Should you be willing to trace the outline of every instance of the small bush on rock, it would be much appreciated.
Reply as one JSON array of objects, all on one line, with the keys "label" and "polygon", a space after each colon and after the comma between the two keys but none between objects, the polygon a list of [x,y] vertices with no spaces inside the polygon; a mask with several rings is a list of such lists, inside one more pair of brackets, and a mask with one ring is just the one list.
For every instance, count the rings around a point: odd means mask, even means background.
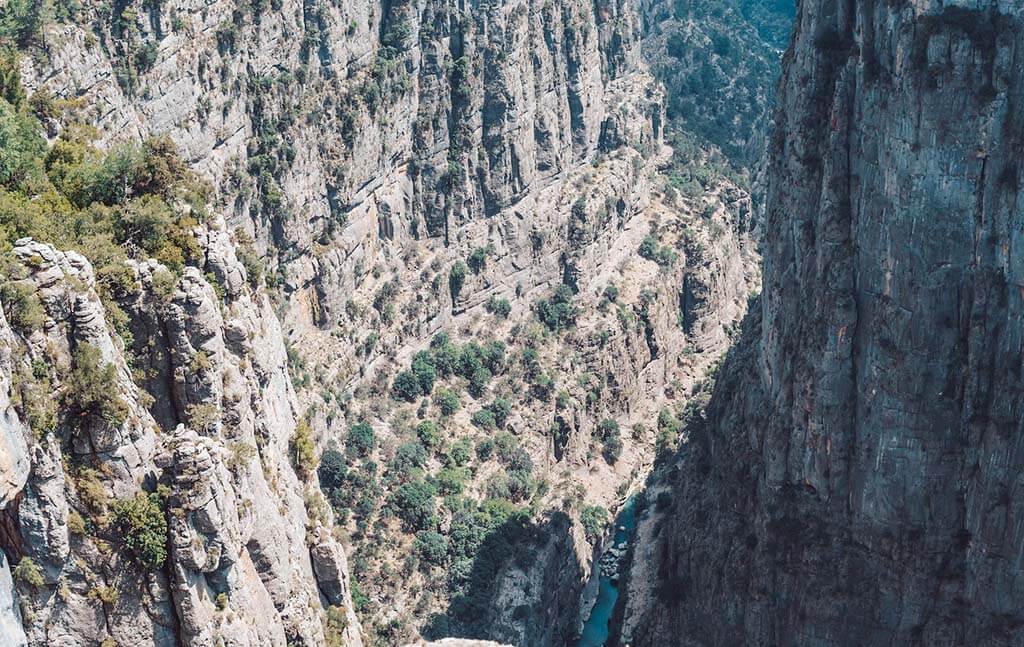
[{"label": "small bush on rock", "polygon": [[346,439],[346,447],[349,454],[361,456],[365,457],[373,451],[375,444],[375,434],[373,428],[365,422],[360,422],[352,427]]},{"label": "small bush on rock", "polygon": [[581,510],[580,520],[588,540],[592,543],[596,542],[600,537],[608,523],[608,511],[604,508],[600,506],[586,506]]},{"label": "small bush on rock", "polygon": [[401,400],[412,403],[416,401],[422,393],[421,383],[416,374],[412,371],[402,371],[394,379],[392,390],[395,398]]},{"label": "small bush on rock", "polygon": [[128,407],[120,395],[116,367],[111,363],[104,363],[100,349],[88,343],[81,343],[75,350],[73,357],[73,368],[67,382],[69,397],[73,405],[83,414],[96,416],[113,426],[120,426],[127,417]]},{"label": "small bush on rock", "polygon": [[460,404],[458,395],[448,389],[443,389],[439,388],[433,397],[433,400],[443,415],[448,416],[452,415],[460,408]]},{"label": "small bush on rock", "polygon": [[45,582],[41,570],[30,557],[24,555],[13,570],[12,574],[15,579],[33,587],[41,587]]},{"label": "small bush on rock", "polygon": [[139,492],[134,497],[116,501],[113,507],[114,520],[125,545],[142,565],[150,569],[157,569],[163,566],[167,555],[167,524],[163,509],[163,502],[158,494]]}]

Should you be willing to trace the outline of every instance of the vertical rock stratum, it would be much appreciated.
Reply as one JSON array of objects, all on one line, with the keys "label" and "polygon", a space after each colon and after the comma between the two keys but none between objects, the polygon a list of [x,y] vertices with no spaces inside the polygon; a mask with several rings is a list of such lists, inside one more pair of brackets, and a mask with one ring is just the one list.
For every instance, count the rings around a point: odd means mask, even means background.
[{"label": "vertical rock stratum", "polygon": [[1024,436],[1024,206],[1020,201],[1024,142],[1024,7],[1017,1],[803,0],[785,65],[771,155],[761,305],[747,319],[743,338],[725,363],[705,423],[693,429],[674,469],[666,469],[660,488],[666,493],[647,522],[659,530],[635,550],[635,573],[661,573],[649,584],[634,576],[624,614],[622,642],[634,645],[1010,645],[1024,642],[1022,443]]}]

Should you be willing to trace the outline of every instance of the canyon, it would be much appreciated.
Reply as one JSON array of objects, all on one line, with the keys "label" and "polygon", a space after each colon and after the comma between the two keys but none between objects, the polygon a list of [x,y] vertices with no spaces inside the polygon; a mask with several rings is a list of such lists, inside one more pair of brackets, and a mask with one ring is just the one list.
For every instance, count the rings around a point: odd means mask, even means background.
[{"label": "canyon", "polygon": [[1020,178],[1023,8],[1011,0],[779,0],[640,0],[460,2],[449,0],[215,0],[87,2],[13,0],[0,13],[0,643],[15,645],[379,646],[388,645],[730,645],[1019,644],[1021,637],[1017,476],[1022,399]]}]

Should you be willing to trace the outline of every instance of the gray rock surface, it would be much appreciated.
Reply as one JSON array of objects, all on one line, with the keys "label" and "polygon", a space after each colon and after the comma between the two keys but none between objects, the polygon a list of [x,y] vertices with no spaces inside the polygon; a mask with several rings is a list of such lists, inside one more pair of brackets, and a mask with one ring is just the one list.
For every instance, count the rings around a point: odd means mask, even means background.
[{"label": "gray rock surface", "polygon": [[22,619],[11,573],[5,554],[0,550],[0,640],[11,647],[23,647],[28,644],[22,625]]},{"label": "gray rock surface", "polygon": [[16,343],[4,316],[0,311],[0,334],[4,335],[0,340],[0,509],[7,506],[10,501],[17,496],[27,481],[31,467],[26,439],[29,432],[18,415],[10,399],[12,367],[12,352]]},{"label": "gray rock surface", "polygon": [[[296,644],[319,645],[326,641],[323,616],[332,604],[349,617],[344,631],[332,638],[346,645],[362,644],[346,586],[347,566],[340,546],[322,527],[331,517],[313,520],[307,515],[303,485],[289,462],[288,444],[295,427],[296,405],[286,367],[283,335],[264,295],[251,291],[227,237],[207,230],[202,238],[225,279],[241,277],[223,303],[205,277],[188,267],[168,296],[155,294],[153,276],[168,271],[154,262],[135,264],[139,290],[124,307],[135,330],[133,358],[155,384],[166,385],[149,397],[130,379],[123,344],[106,323],[106,313],[93,288],[92,267],[81,257],[30,241],[20,241],[13,252],[30,269],[26,281],[34,285],[52,323],[26,341],[5,327],[11,360],[3,377],[9,381],[34,359],[56,365],[52,378],[60,380],[75,346],[87,343],[99,348],[103,359],[116,368],[117,396],[129,411],[122,425],[59,413],[57,430],[41,437],[21,433],[31,458],[31,476],[3,513],[17,534],[4,540],[5,549],[33,558],[44,583],[17,582],[29,644],[75,645],[113,639],[121,644],[254,646]],[[110,517],[113,500],[133,496],[145,484],[150,487],[161,482],[169,529],[169,550],[166,569],[145,571],[132,561]],[[314,572],[310,551],[318,552],[319,571]],[[61,443],[67,442],[74,453],[61,457]],[[324,603],[316,577],[325,577]],[[307,547],[307,528],[318,541]]]},{"label": "gray rock surface", "polygon": [[706,425],[695,429],[675,468],[665,476],[675,503],[661,515],[654,545],[637,548],[657,582],[632,582],[621,643],[635,645],[1013,645],[1024,641],[1024,580],[1015,564],[1021,548],[1020,442],[1024,387],[1021,376],[1024,267],[1018,247],[1024,235],[1024,214],[1020,201],[1024,87],[1024,9],[1017,2],[812,1],[801,2],[794,44],[787,56],[771,164],[762,307],[747,320],[747,332],[723,370]]}]

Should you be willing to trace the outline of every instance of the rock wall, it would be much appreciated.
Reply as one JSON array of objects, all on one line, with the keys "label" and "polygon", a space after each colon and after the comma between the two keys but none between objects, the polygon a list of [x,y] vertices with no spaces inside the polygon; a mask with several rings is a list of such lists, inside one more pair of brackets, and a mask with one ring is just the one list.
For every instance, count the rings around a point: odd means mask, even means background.
[{"label": "rock wall", "polygon": [[[18,283],[31,288],[46,310],[42,330],[16,333],[3,321],[4,378],[21,402],[7,417],[19,426],[32,463],[22,488],[3,510],[4,550],[21,564],[29,559],[37,574],[19,574],[16,591],[29,644],[272,645],[325,643],[325,610],[333,606],[350,621],[333,639],[360,645],[357,623],[348,597],[345,553],[331,536],[329,513],[316,519],[307,512],[303,486],[288,459],[298,411],[287,370],[283,338],[265,294],[251,289],[220,222],[202,231],[209,281],[199,268],[188,267],[180,280],[154,261],[136,264],[134,301],[125,304],[137,347],[131,354],[107,323],[105,308],[95,293],[92,266],[82,256],[24,239],[14,247]],[[155,569],[144,569],[135,560],[116,512],[119,504],[144,488],[156,490],[168,512],[168,555]],[[100,351],[91,379],[109,369],[101,399],[124,408],[117,420],[81,406],[82,348]],[[54,398],[51,424],[30,430],[23,419]],[[140,372],[167,391],[141,389],[131,376]],[[219,276],[220,298],[210,281]]]},{"label": "rock wall", "polygon": [[706,424],[695,427],[673,470],[665,473],[671,494],[652,515],[656,538],[639,548],[647,572],[661,575],[654,584],[633,583],[621,642],[633,645],[906,645],[1020,644],[1022,636],[1020,555],[1020,494],[1024,270],[1018,248],[1024,234],[1024,214],[1018,196],[1021,180],[1024,12],[1017,2],[833,1],[801,2],[793,44],[787,53],[771,165],[761,304],[722,372]]}]

